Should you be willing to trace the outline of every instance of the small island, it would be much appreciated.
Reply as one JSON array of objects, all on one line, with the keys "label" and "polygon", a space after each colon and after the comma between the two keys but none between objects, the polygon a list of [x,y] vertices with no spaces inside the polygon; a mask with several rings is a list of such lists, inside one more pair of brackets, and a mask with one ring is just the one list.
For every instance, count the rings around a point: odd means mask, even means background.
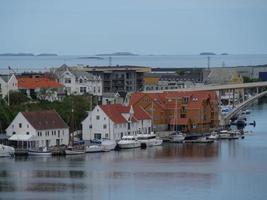
[{"label": "small island", "polygon": [[43,53],[36,55],[37,56],[59,56],[57,54],[49,53]]},{"label": "small island", "polygon": [[86,57],[80,57],[77,59],[86,59],[99,60],[104,60],[104,58],[97,56],[90,56]]},{"label": "small island", "polygon": [[34,54],[30,53],[2,53],[4,54],[0,54],[0,56],[34,56]]},{"label": "small island", "polygon": [[211,52],[204,52],[200,53],[200,55],[217,55],[215,53]]},{"label": "small island", "polygon": [[105,54],[96,54],[96,56],[138,56],[138,54],[134,54],[129,52],[115,52],[117,53]]},{"label": "small island", "polygon": [[221,55],[230,55],[227,53],[221,53]]}]

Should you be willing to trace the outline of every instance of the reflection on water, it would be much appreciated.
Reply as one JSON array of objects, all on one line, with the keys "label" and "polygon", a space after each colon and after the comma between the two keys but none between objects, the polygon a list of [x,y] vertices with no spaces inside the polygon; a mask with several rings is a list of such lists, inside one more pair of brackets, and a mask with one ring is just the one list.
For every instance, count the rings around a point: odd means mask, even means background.
[{"label": "reflection on water", "polygon": [[267,199],[266,189],[267,179],[267,135],[266,130],[267,104],[263,104],[251,107],[252,113],[248,120],[257,120],[257,128],[247,127],[257,133],[252,136],[247,136],[244,140],[220,141],[210,144],[166,144],[144,150],[140,149],[117,151],[106,153],[90,154],[74,156],[56,157],[30,157],[0,158],[0,199],[99,199],[190,199],[240,199],[244,200]]}]

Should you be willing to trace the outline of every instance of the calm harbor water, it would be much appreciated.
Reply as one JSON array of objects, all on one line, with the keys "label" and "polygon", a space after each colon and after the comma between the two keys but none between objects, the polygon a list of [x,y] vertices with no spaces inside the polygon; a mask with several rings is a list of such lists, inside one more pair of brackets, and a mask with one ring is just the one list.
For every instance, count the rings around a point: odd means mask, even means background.
[{"label": "calm harbor water", "polygon": [[[29,71],[35,69],[42,70],[46,70],[51,67],[58,67],[65,63],[66,64],[71,66],[75,65],[104,66],[109,66],[109,57],[101,57],[104,59],[83,59],[78,55],[76,56],[0,56],[0,73],[7,69],[8,66],[10,66],[15,70],[20,72],[25,70]],[[160,67],[207,67],[207,56],[195,55],[141,55],[139,56],[113,56],[111,64],[114,66],[117,65],[135,65],[139,66]],[[267,54],[256,54],[252,55],[218,55],[210,56],[210,67],[233,66],[237,66],[258,65],[267,64]]]},{"label": "calm harbor water", "polygon": [[267,200],[266,188],[267,182],[267,127],[266,123],[267,113],[267,100],[263,103],[256,104],[251,107],[252,112],[247,121],[256,120],[257,124],[255,128],[247,126],[247,130],[253,130],[255,134],[236,141],[219,141],[213,144],[164,144],[163,146],[141,150],[141,149],[117,151],[106,153],[87,154],[80,156],[37,158],[30,157],[6,158],[0,158],[0,199],[114,199],[118,200],[123,199],[186,199],[190,200],[201,199],[218,199]]}]

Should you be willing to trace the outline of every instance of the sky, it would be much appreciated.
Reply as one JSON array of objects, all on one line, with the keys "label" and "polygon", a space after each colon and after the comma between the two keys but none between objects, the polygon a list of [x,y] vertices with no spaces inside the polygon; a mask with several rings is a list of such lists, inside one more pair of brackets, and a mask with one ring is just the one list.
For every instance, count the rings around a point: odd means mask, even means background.
[{"label": "sky", "polygon": [[140,54],[168,54],[175,55],[198,54],[202,52],[207,52],[239,54],[267,54],[267,0],[0,0],[0,53],[16,53],[21,52],[36,53],[56,53],[60,55],[92,55],[100,53],[125,52],[125,51]]}]

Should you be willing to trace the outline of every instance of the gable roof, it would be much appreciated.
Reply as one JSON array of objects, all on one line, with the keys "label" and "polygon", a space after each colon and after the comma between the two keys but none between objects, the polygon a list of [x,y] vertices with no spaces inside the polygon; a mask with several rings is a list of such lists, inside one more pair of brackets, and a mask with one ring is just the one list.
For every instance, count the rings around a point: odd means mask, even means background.
[{"label": "gable roof", "polygon": [[[109,104],[107,105],[101,105],[100,107],[111,120],[115,123],[127,123],[127,121],[123,116],[122,114],[125,113],[129,114],[130,112],[131,106],[125,106],[121,104]],[[151,119],[150,115],[142,108],[137,106],[132,109],[134,110],[133,119],[135,121],[140,120]]]},{"label": "gable roof", "polygon": [[5,82],[7,83],[12,77],[14,74],[7,75],[5,74],[0,74],[0,78]]},{"label": "gable roof", "polygon": [[28,89],[45,88],[43,89],[52,88],[56,88],[63,87],[63,85],[55,81],[51,80],[47,78],[18,78],[18,88],[21,89]]},{"label": "gable roof", "polygon": [[132,94],[130,101],[130,105],[137,105],[138,102],[146,96],[147,96],[151,99],[153,99],[153,102],[159,106],[164,109],[175,109],[176,105],[176,101],[171,101],[169,100],[176,99],[180,99],[184,97],[189,97],[188,108],[193,109],[197,109],[201,108],[201,104],[202,104],[204,100],[213,99],[215,100],[217,97],[216,92],[212,91],[197,91],[193,92],[189,91],[185,91],[181,92],[181,91],[176,92],[174,91],[170,92],[166,91],[168,92],[158,93],[147,93],[137,92]]},{"label": "gable roof", "polygon": [[94,75],[92,75],[92,74],[85,71],[82,71],[73,69],[69,69],[69,70],[74,76],[78,78],[81,77],[85,77],[90,80],[94,79]]},{"label": "gable roof", "polygon": [[57,129],[63,129],[68,128],[68,126],[55,110],[50,110],[46,111],[42,111],[26,112],[21,112],[22,114],[33,127],[37,130]]}]

